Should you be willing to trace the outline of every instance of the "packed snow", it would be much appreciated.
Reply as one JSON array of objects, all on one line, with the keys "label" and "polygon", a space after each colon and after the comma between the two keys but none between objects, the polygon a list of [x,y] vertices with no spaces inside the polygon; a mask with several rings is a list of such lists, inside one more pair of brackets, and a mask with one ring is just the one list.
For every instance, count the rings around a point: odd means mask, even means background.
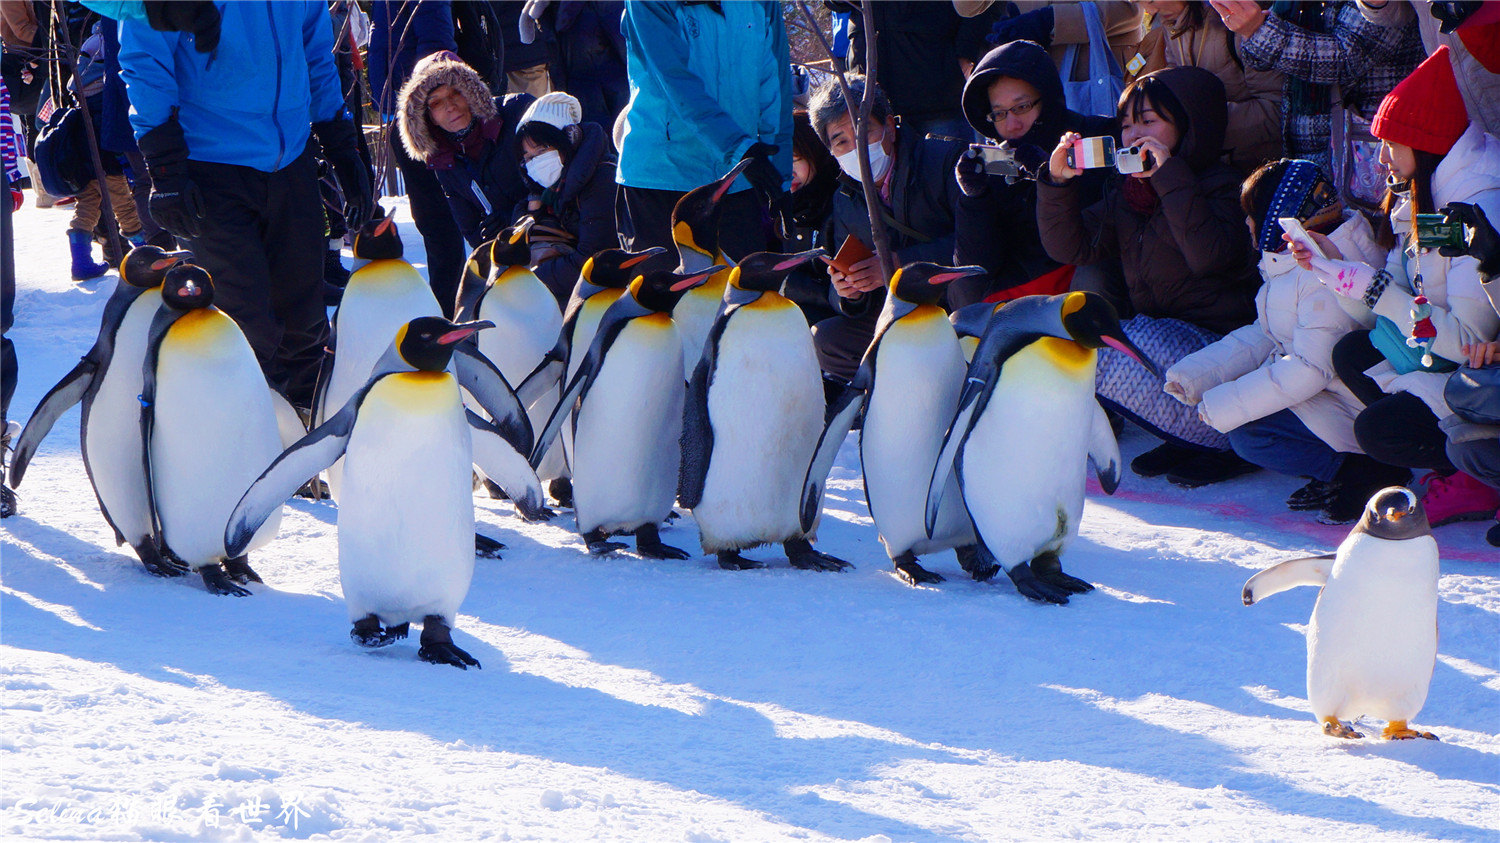
[{"label": "packed snow", "polygon": [[[771,568],[727,573],[703,555],[681,563],[586,556],[567,512],[550,524],[524,524],[507,503],[476,497],[480,529],[510,546],[501,560],[480,559],[453,637],[484,666],[466,671],[418,662],[416,636],[378,652],[352,645],[336,568],[336,507],[299,499],[289,503],[279,537],[252,559],[266,583],[245,599],[207,595],[197,577],[157,580],[112,539],[81,464],[76,410],[54,428],[19,488],[21,515],[3,522],[3,583],[0,587],[0,835],[13,838],[144,840],[354,839],[643,840],[647,841],[1125,839],[1172,840],[1496,840],[1500,830],[1500,552],[1483,541],[1484,522],[1442,527],[1438,662],[1426,706],[1413,723],[1442,741],[1345,741],[1323,736],[1305,701],[1305,629],[1317,590],[1303,587],[1248,608],[1239,601],[1244,579],[1279,560],[1330,551],[1347,534],[1282,505],[1300,481],[1263,473],[1193,492],[1128,474],[1113,498],[1091,485],[1080,537],[1065,557],[1065,569],[1099,585],[1062,608],[1025,601],[1003,576],[985,585],[965,578],[950,554],[923,560],[948,582],[914,589],[895,578],[864,505],[855,437],[846,442],[832,476],[819,547],[857,565],[844,575],[790,570],[776,548],[748,552]],[[18,287],[15,331],[22,372],[10,415],[21,421],[91,344],[115,276],[78,284],[68,278],[65,210],[37,210],[29,204],[16,218]],[[690,516],[662,532],[666,543],[697,549]],[[422,267],[421,243],[403,207],[399,216],[412,261]],[[1134,431],[1121,441],[1126,460],[1151,444]]]}]

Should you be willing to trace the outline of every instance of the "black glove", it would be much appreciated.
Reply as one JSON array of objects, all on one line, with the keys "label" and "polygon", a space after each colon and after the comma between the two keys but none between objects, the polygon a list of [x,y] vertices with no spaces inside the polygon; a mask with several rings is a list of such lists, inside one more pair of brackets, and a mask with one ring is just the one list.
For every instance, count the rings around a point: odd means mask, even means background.
[{"label": "black glove", "polygon": [[202,219],[204,215],[203,201],[197,187],[187,173],[188,150],[182,129],[175,113],[168,121],[148,132],[139,139],[138,146],[146,162],[152,183],[148,203],[151,216],[163,228],[180,238],[189,239],[200,236]]},{"label": "black glove", "polygon": [[1429,6],[1431,15],[1440,22],[1439,31],[1444,34],[1450,34],[1482,7],[1483,3],[1478,0],[1459,0],[1446,2],[1434,2]]},{"label": "black glove", "polygon": [[212,52],[219,42],[221,17],[214,3],[209,0],[146,0],[143,5],[151,28],[158,31],[185,32],[194,35],[195,49],[202,54]]},{"label": "black glove", "polygon": [[761,142],[757,142],[747,149],[742,158],[752,160],[744,172],[747,180],[757,191],[768,205],[784,193],[784,177],[776,167],[771,157],[779,150],[778,146]]},{"label": "black glove", "polygon": [[356,231],[370,218],[374,205],[370,171],[358,153],[356,128],[352,119],[340,118],[313,124],[311,129],[322,147],[324,159],[332,169],[344,197],[344,214],[349,229]]},{"label": "black glove", "polygon": [[498,237],[501,233],[511,222],[507,215],[497,212],[484,218],[479,224],[479,233],[481,241],[488,242]]},{"label": "black glove", "polygon": [[1447,257],[1470,256],[1479,261],[1479,273],[1486,281],[1500,275],[1500,236],[1481,208],[1475,205],[1466,203],[1450,203],[1441,209],[1446,224],[1461,223],[1473,232],[1464,248],[1448,246],[1439,247],[1440,254]]},{"label": "black glove", "polygon": [[988,181],[989,177],[985,170],[984,162],[975,149],[969,147],[958,160],[955,169],[955,176],[958,184],[965,196],[972,197],[978,197],[988,192]]},{"label": "black glove", "polygon": [[997,21],[993,26],[991,32],[986,39],[990,44],[1001,45],[1017,40],[1027,40],[1035,42],[1045,48],[1051,47],[1054,24],[1054,10],[1049,7]]}]

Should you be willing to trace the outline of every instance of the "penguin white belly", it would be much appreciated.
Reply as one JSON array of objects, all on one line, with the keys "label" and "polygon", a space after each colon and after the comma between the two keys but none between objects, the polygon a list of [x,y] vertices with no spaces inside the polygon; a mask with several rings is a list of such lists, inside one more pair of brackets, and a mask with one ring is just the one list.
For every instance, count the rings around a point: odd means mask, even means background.
[{"label": "penguin white belly", "polygon": [[718,345],[716,368],[708,391],[708,412],[714,438],[702,499],[695,512],[705,552],[742,548],[801,537],[798,509],[802,485],[822,428],[824,402],[819,371],[809,329],[798,308],[776,293],[766,293],[756,303],[739,308],[730,318]]},{"label": "penguin white belly", "polygon": [[421,621],[426,615],[439,615],[451,626],[470,585],[474,561],[474,513],[470,477],[472,446],[456,380],[446,373],[411,372],[384,377],[372,388],[362,404],[345,455],[344,498],[339,505],[338,538],[341,581],[351,621],[373,613],[386,625]]},{"label": "penguin white belly", "polygon": [[577,416],[573,485],[579,532],[629,530],[664,519],[671,510],[677,484],[684,397],[680,334],[667,314],[656,314],[632,320],[615,340]]},{"label": "penguin white belly", "polygon": [[1341,546],[1328,580],[1318,598],[1308,630],[1308,694],[1315,716],[1349,719],[1365,715],[1385,720],[1410,720],[1420,711],[1427,695],[1437,652],[1437,608],[1438,550],[1430,534],[1407,540],[1385,540],[1365,533],[1353,533]]},{"label": "penguin white belly", "polygon": [[[607,288],[596,293],[585,301],[574,322],[570,339],[567,369],[563,378],[563,388],[569,383],[586,357],[603,316],[610,306],[624,294],[624,289]],[[550,450],[537,470],[539,478],[545,480],[554,477],[570,477],[574,445],[573,425],[570,418],[562,427],[559,434],[562,448]],[[555,396],[553,402],[539,420],[533,418],[533,429],[538,432],[542,430],[555,405]]]},{"label": "penguin white belly", "polygon": [[[368,382],[372,369],[391,344],[399,328],[411,320],[426,316],[442,316],[442,310],[430,288],[414,267],[402,260],[381,260],[371,262],[352,273],[335,317],[334,330],[336,345],[334,361],[315,421],[320,423],[338,412],[355,392]],[[332,498],[339,500],[342,481],[342,463],[340,459],[326,471]]]},{"label": "penguin white belly", "polygon": [[[229,317],[215,308],[184,313],[162,340],[157,364],[151,463],[154,494],[166,544],[194,569],[224,559],[224,527],[240,497],[281,452],[280,437],[265,378],[243,333]],[[279,509],[260,527],[246,549],[249,553],[275,537],[281,519]]]},{"label": "penguin white belly", "polygon": [[978,535],[1007,570],[1047,550],[1060,551],[1076,535],[1083,506],[1094,397],[1094,353],[1069,341],[1046,338],[1034,342],[1006,360],[982,414],[973,423],[958,464],[964,499]]},{"label": "penguin white belly", "polygon": [[161,303],[160,289],[151,289],[144,292],[131,304],[116,330],[111,358],[89,408],[83,431],[83,451],[89,474],[99,500],[109,519],[130,544],[139,544],[153,532],[147,498],[149,491],[144,470],[144,443],[141,439],[139,421],[141,406],[139,400],[143,385],[142,372],[150,324]]},{"label": "penguin white belly", "polygon": [[921,554],[975,543],[973,528],[963,505],[956,477],[950,477],[932,540],[926,536],[924,518],[927,492],[938,453],[961,392],[966,368],[956,335],[940,308],[925,306],[896,321],[884,332],[875,361],[875,384],[871,390],[860,440],[861,460],[868,504],[883,544],[893,558],[909,551]]},{"label": "penguin white belly", "polygon": [[478,337],[479,350],[495,365],[513,388],[521,383],[556,344],[562,328],[562,314],[555,299],[546,287],[530,270],[523,267],[512,267],[503,271],[483,297],[477,318],[494,322],[495,327],[481,332]]},{"label": "penguin white belly", "polygon": [[691,376],[703,354],[704,346],[714,323],[726,289],[729,272],[728,267],[712,276],[703,284],[688,291],[673,309],[673,320],[678,326],[682,339],[682,354],[685,377]]}]

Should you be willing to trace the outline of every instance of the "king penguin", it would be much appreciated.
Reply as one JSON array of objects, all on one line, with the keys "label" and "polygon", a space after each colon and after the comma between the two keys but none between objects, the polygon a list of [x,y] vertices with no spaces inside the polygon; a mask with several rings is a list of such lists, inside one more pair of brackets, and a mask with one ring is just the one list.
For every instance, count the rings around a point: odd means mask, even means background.
[{"label": "king penguin", "polygon": [[[452,642],[450,631],[469,586],[473,569],[474,508],[470,480],[471,465],[477,464],[503,487],[527,518],[544,514],[540,484],[516,444],[495,425],[464,408],[458,379],[448,369],[454,348],[488,323],[454,323],[440,317],[422,317],[402,326],[367,381],[338,412],[282,454],[252,483],[248,483],[220,539],[233,552],[239,552],[300,484],[340,457],[345,460],[344,497],[338,509],[339,568],[355,642],[363,646],[384,646],[406,637],[411,622],[422,622],[420,659],[464,668],[480,664]],[[490,408],[491,415],[515,425],[524,415],[517,401],[508,409]]]},{"label": "king penguin", "polygon": [[279,513],[234,553],[226,552],[223,529],[240,493],[283,449],[269,387],[247,339],[234,320],[212,305],[214,287],[207,272],[193,264],[181,264],[168,271],[161,291],[162,303],[152,320],[148,335],[137,419],[145,447],[150,503],[161,541],[201,576],[210,593],[243,596],[251,594],[235,582],[260,581],[244,555],[272,539],[279,527]]},{"label": "king penguin", "polygon": [[593,340],[540,439],[531,462],[538,463],[570,412],[574,431],[573,488],[578,529],[591,553],[601,554],[624,548],[623,544],[606,541],[614,533],[633,532],[638,553],[652,559],[686,559],[689,553],[661,542],[657,525],[671,513],[679,470],[684,395],[680,336],[670,314],[683,295],[714,272],[713,268],[687,277],[662,269],[638,276],[602,317]]},{"label": "king penguin", "polygon": [[978,558],[968,569],[973,578],[986,581],[1003,568],[1023,596],[1040,601],[1066,604],[1069,594],[1090,591],[1094,586],[1061,572],[1060,556],[1077,533],[1083,506],[1087,460],[1092,458],[1105,493],[1113,493],[1119,482],[1119,454],[1112,430],[1094,395],[1096,349],[1107,345],[1128,354],[1159,376],[1158,370],[1123,333],[1113,307],[1097,294],[1077,292],[1054,296],[1027,296],[997,307],[966,373],[965,385],[936,462],[927,494],[926,529],[933,536],[951,475],[956,470],[963,501],[976,529]]},{"label": "king penguin", "polygon": [[705,343],[725,295],[730,261],[719,248],[718,230],[721,216],[721,201],[736,179],[748,165],[750,159],[743,159],[720,179],[687,192],[676,203],[670,218],[673,241],[679,257],[677,272],[684,274],[696,274],[714,267],[722,268],[704,283],[689,291],[673,310],[673,320],[681,333],[683,344],[684,373],[691,375],[703,353]]},{"label": "king penguin", "polygon": [[1385,739],[1436,738],[1432,733],[1413,730],[1408,725],[1425,703],[1436,660],[1439,554],[1421,503],[1413,492],[1403,487],[1386,487],[1371,497],[1360,520],[1333,555],[1284,561],[1249,578],[1241,594],[1245,606],[1290,588],[1309,584],[1321,587],[1307,631],[1307,690],[1311,706],[1326,735],[1351,739],[1364,737],[1343,720],[1366,715],[1388,721],[1382,735]]},{"label": "king penguin", "polygon": [[161,304],[161,285],[169,270],[191,255],[186,252],[166,252],[153,245],[132,248],[120,265],[121,280],[105,305],[98,337],[84,358],[43,397],[17,441],[16,454],[10,470],[11,485],[18,487],[36,450],[59,417],[76,403],[81,403],[81,455],[101,511],[114,532],[117,544],[129,543],[148,572],[158,576],[181,576],[188,567],[160,550],[147,498],[149,493],[139,421],[142,371],[151,321]]},{"label": "king penguin", "polygon": [[821,249],[795,254],[753,253],[731,270],[723,306],[713,324],[691,380],[685,410],[678,501],[696,515],[704,552],[716,554],[721,567],[734,571],[764,566],[741,555],[740,550],[771,542],[781,543],[793,567],[837,572],[851,565],[811,547],[818,519],[805,529],[799,514],[800,497],[823,426],[823,387],[810,332],[799,308],[777,292],[791,270],[822,253]]},{"label": "king penguin", "polygon": [[895,271],[872,341],[852,382],[835,402],[803,491],[803,525],[810,528],[831,464],[862,406],[864,413],[859,445],[867,505],[899,578],[912,585],[942,582],[943,577],[920,566],[917,555],[954,548],[963,568],[972,569],[976,556],[974,529],[962,501],[956,478],[949,479],[931,538],[925,528],[925,506],[929,482],[947,426],[963,388],[966,365],[957,334],[940,304],[950,281],[985,273],[982,267],[951,268],[927,263],[911,263]]},{"label": "king penguin", "polygon": [[524,226],[506,229],[494,240],[480,246],[469,260],[459,292],[457,318],[494,322],[495,328],[478,335],[479,351],[494,364],[510,384],[520,384],[557,344],[562,330],[563,317],[556,298],[529,268],[530,254]]}]

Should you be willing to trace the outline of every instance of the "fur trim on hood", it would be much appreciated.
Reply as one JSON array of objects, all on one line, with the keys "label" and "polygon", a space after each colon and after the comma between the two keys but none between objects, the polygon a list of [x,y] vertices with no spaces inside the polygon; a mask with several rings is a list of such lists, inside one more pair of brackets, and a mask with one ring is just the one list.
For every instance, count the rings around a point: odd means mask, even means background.
[{"label": "fur trim on hood", "polygon": [[460,61],[434,54],[417,63],[410,77],[399,93],[398,104],[398,124],[402,140],[412,158],[426,165],[438,150],[438,142],[433,133],[438,130],[430,120],[426,103],[428,98],[435,89],[444,85],[450,85],[467,100],[474,118],[481,122],[493,119],[497,115],[491,92],[483,80],[473,68]]}]

